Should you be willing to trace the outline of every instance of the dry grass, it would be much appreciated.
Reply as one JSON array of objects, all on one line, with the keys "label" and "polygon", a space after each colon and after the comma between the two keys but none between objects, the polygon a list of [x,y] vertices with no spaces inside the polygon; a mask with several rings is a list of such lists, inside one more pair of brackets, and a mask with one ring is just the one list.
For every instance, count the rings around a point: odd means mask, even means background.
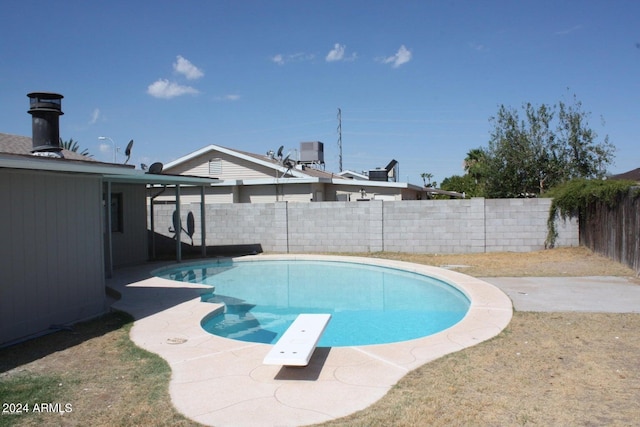
[{"label": "dry grass", "polygon": [[362,256],[371,256],[405,261],[441,267],[449,267],[454,270],[476,277],[513,277],[536,276],[553,277],[574,276],[634,276],[634,271],[620,263],[614,262],[583,247],[561,248],[525,253],[508,252],[446,255],[430,254],[408,254],[396,253],[360,254]]},{"label": "dry grass", "polygon": [[563,426],[636,425],[640,419],[640,373],[638,369],[638,355],[640,351],[640,314],[530,313],[516,313],[511,323],[503,333],[494,339],[427,364],[408,374],[381,400],[365,410],[351,416],[323,425],[330,426],[368,426],[383,425],[404,426],[429,425],[434,426],[471,425],[510,426],[520,425]]},{"label": "dry grass", "polygon": [[[420,425],[634,425],[640,417],[640,371],[637,364],[640,351],[640,314],[546,313],[515,313],[513,320],[504,332],[492,340],[432,362],[408,374],[381,400],[364,411],[326,425],[370,426],[375,425],[413,426]],[[199,425],[184,418],[173,409],[168,393],[169,367],[162,359],[138,348],[129,340],[130,318],[118,313],[76,327],[73,332],[65,331],[43,337],[0,351],[0,400],[4,402],[35,401],[71,403],[74,411],[63,415],[51,414],[0,415],[0,425],[75,425],[80,426]],[[633,271],[582,248],[570,248],[524,254],[414,255],[383,253],[375,256],[434,265],[469,265],[458,270],[476,276],[553,276],[608,275],[633,276]]]},{"label": "dry grass", "polygon": [[[0,414],[0,426],[10,425],[39,426],[59,425],[70,426],[193,426],[200,424],[191,422],[175,411],[171,405],[168,389],[171,369],[164,360],[135,346],[129,339],[131,317],[123,313],[112,313],[100,319],[76,325],[73,331],[63,331],[0,350],[0,401],[8,403],[29,403],[31,412],[20,415]],[[70,404],[71,412],[59,413],[33,413],[35,403],[51,403]]]}]

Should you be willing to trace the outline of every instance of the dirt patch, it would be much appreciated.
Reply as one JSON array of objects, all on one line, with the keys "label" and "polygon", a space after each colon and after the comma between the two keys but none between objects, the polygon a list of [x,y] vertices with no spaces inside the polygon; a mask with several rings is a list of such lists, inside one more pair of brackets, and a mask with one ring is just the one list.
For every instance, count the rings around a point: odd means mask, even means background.
[{"label": "dirt patch", "polygon": [[447,268],[477,277],[517,277],[530,276],[553,277],[602,276],[635,276],[635,272],[630,268],[597,254],[583,247],[575,248],[561,248],[525,253],[508,252],[446,255],[432,254],[408,254],[394,253],[360,254],[364,256],[373,256],[382,258],[399,260]]}]

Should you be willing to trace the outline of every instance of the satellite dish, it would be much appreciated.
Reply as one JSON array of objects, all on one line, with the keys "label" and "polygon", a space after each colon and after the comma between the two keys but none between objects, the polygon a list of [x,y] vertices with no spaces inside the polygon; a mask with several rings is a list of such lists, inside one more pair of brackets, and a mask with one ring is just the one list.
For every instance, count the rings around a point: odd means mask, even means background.
[{"label": "satellite dish", "polygon": [[172,217],[173,229],[172,233],[173,232],[177,234],[178,232],[181,228],[181,220],[180,215],[179,215],[177,210],[174,210]]},{"label": "satellite dish", "polygon": [[125,154],[127,157],[127,158],[124,163],[125,165],[129,161],[131,153],[131,150],[134,142],[132,138],[128,144],[125,150]]},{"label": "satellite dish", "polygon": [[282,158],[282,154],[284,147],[285,146],[280,146],[277,152],[277,156],[278,158]]},{"label": "satellite dish", "polygon": [[153,174],[161,174],[163,169],[163,164],[159,162],[152,163],[149,167],[148,173]]},{"label": "satellite dish", "polygon": [[295,162],[294,161],[290,159],[290,154],[286,154],[288,155],[282,160],[282,164],[289,170],[293,168],[295,166]]},{"label": "satellite dish", "polygon": [[192,240],[195,230],[195,223],[194,214],[190,211],[187,216],[187,233]]}]

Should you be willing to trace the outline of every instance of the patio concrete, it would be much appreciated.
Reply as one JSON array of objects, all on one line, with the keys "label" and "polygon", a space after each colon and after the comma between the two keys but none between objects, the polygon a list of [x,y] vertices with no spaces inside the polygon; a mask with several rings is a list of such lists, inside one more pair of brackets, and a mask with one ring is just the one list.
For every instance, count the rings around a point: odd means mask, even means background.
[{"label": "patio concrete", "polygon": [[[569,308],[585,290],[571,291],[575,284],[584,283],[579,279],[563,279],[564,296],[553,295],[554,280],[495,278],[482,280],[444,269],[394,261],[365,258],[361,261],[423,273],[455,284],[473,300],[469,312],[461,322],[442,332],[428,337],[394,344],[327,348],[318,348],[306,368],[292,368],[264,365],[263,360],[271,345],[235,341],[209,334],[200,327],[200,320],[223,307],[214,304],[200,302],[199,294],[209,287],[166,280],[151,276],[150,271],[158,265],[119,270],[107,284],[121,292],[122,296],[112,307],[131,313],[136,320],[130,336],[137,345],[162,356],[171,366],[170,396],[177,410],[192,419],[206,425],[226,426],[296,426],[318,423],[350,414],[369,406],[385,395],[396,382],[410,371],[430,361],[494,337],[508,325],[512,315],[512,302],[504,293],[487,281],[502,287],[511,297],[519,310],[534,309],[553,303],[553,309],[563,307],[560,300],[564,297]],[[623,291],[630,292],[633,307],[638,308],[640,286],[622,283]],[[246,256],[242,261],[273,259],[294,259],[319,258],[315,256]],[[596,280],[595,287],[609,286],[614,279],[601,283]],[[338,260],[343,257],[322,257],[326,259]],[[538,292],[537,288],[542,286],[546,291]],[[594,294],[593,298],[607,299]],[[350,263],[357,259],[349,256]]]},{"label": "patio concrete", "polygon": [[512,300],[515,310],[520,311],[555,312],[577,311],[582,312],[640,313],[640,280],[633,278],[606,276],[600,277],[496,277],[483,279],[504,291]]}]

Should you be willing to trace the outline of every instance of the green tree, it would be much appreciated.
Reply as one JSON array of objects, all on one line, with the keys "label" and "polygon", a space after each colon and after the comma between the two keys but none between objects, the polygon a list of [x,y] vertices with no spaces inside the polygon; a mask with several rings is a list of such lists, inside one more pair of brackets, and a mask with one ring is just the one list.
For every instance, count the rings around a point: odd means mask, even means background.
[{"label": "green tree", "polygon": [[[457,185],[464,183],[466,184],[466,189],[462,191],[472,197],[480,197],[484,195],[484,191],[487,173],[487,155],[485,149],[481,148],[470,149],[465,158],[463,164],[466,174],[464,177],[465,179]],[[463,190],[454,190],[458,192]]]},{"label": "green tree", "polygon": [[582,111],[582,104],[575,98],[572,106],[561,102],[556,106],[541,105],[536,107],[529,103],[523,105],[524,118],[520,119],[519,111],[501,105],[496,116],[491,118],[493,129],[488,147],[485,151],[486,165],[482,172],[486,174],[485,189],[486,197],[515,197],[525,195],[536,195],[544,193],[547,189],[574,178],[601,178],[606,172],[606,165],[611,163],[614,149],[606,136],[603,142],[597,142],[597,133],[589,127],[588,120],[589,114]]},{"label": "green tree", "polygon": [[471,174],[466,174],[464,175],[455,175],[443,179],[440,187],[442,190],[453,191],[465,194],[466,197],[483,197],[482,189]]},{"label": "green tree", "polygon": [[606,174],[606,166],[611,163],[615,148],[610,143],[607,135],[601,144],[594,144],[597,135],[589,126],[587,121],[588,117],[581,112],[582,104],[574,97],[574,105],[566,105],[560,101],[558,114],[560,124],[558,132],[562,140],[567,142],[563,153],[569,169],[565,172],[569,179],[578,178],[603,178]]},{"label": "green tree", "polygon": [[422,172],[420,176],[422,177],[423,181],[425,187],[435,187],[436,185],[436,183],[435,182],[431,182],[432,177],[433,179],[433,174],[425,172]]},{"label": "green tree", "polygon": [[476,183],[481,182],[485,174],[484,170],[486,167],[486,154],[484,148],[476,148],[470,150],[464,160],[464,171],[473,178]]},{"label": "green tree", "polygon": [[62,140],[62,138],[60,138],[60,144],[63,148],[73,152],[77,152],[83,156],[92,157],[92,156],[87,149],[83,149],[80,152],[79,151],[80,149],[78,141],[75,141],[71,138],[67,141]]}]

